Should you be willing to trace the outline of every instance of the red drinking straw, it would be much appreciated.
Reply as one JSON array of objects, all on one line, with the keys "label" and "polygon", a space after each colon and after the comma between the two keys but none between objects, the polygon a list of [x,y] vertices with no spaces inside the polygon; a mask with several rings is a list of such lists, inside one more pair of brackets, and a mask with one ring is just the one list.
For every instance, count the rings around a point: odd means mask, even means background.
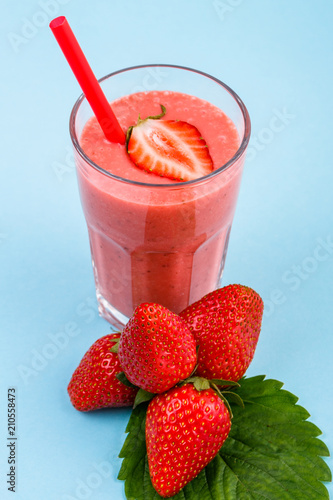
[{"label": "red drinking straw", "polygon": [[52,20],[49,25],[72,70],[86,97],[107,139],[111,142],[115,142],[123,144],[125,141],[125,135],[104,94],[85,56],[82,51],[74,34],[71,29],[67,20],[63,15]]}]

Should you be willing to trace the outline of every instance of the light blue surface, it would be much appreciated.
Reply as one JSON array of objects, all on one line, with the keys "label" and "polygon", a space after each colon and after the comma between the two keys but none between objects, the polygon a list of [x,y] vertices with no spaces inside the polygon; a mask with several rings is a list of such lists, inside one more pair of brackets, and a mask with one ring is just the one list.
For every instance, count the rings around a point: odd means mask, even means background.
[{"label": "light blue surface", "polygon": [[[0,195],[1,205],[0,234],[1,286],[0,498],[22,500],[124,499],[123,483],[115,479],[121,461],[116,458],[124,439],[129,410],[120,410],[83,414],[72,409],[65,389],[72,372],[92,342],[109,332],[109,326],[97,313],[87,234],[79,200],[68,134],[69,112],[80,91],[47,25],[56,15],[66,15],[98,77],[123,67],[147,63],[167,63],[189,66],[212,74],[229,84],[245,101],[252,119],[253,132],[225,269],[224,284],[240,282],[256,289],[265,300],[266,311],[259,345],[248,375],[262,374],[281,380],[311,414],[311,421],[324,431],[322,438],[333,451],[332,398],[332,287],[333,276],[332,127],[332,1],[284,0],[164,1],[148,0],[80,2],[76,0],[5,1],[1,10],[1,131],[2,149]],[[4,476],[8,471],[6,408],[7,388],[13,386],[17,388],[17,493],[8,492]]]}]

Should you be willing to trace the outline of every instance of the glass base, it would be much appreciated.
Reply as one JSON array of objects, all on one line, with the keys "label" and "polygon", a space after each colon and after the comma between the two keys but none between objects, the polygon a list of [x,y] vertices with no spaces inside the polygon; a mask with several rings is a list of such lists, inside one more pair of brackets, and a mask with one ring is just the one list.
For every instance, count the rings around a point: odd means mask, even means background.
[{"label": "glass base", "polygon": [[98,304],[98,309],[100,316],[107,320],[114,328],[115,331],[122,331],[124,327],[130,319],[124,315],[116,309],[100,294],[97,289],[96,293]]}]

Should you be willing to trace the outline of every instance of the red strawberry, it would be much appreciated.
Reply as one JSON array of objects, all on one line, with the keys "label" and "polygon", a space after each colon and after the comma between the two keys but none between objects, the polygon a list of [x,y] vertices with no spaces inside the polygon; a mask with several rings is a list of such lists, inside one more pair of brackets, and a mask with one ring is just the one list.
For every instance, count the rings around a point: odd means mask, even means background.
[{"label": "red strawberry", "polygon": [[137,125],[133,126],[128,129],[126,142],[127,150],[132,161],[140,168],[146,171],[168,178],[183,181],[187,181],[199,178],[208,174],[213,171],[213,163],[206,144],[200,133],[196,127],[184,121],[172,120],[159,120],[166,112],[165,107],[161,105],[162,113],[159,115],[147,118],[143,120],[139,118]]},{"label": "red strawberry", "polygon": [[118,352],[119,360],[127,378],[133,384],[149,392],[156,393],[164,392],[192,373],[196,363],[196,343],[185,321],[177,315],[159,304],[143,303],[136,308],[133,315],[122,332],[119,343]]},{"label": "red strawberry", "polygon": [[153,486],[162,497],[169,497],[174,495],[178,492],[202,470],[217,454],[227,437],[231,426],[230,415],[224,403],[212,388],[200,391],[194,389],[193,384],[189,383],[181,387],[175,387],[163,394],[155,396],[149,404],[146,419],[146,439],[149,470]]},{"label": "red strawberry", "polygon": [[188,324],[199,346],[198,355],[198,365],[196,374],[209,379],[220,379],[238,381],[243,375],[252,361],[260,332],[263,312],[263,302],[261,298],[255,291],[248,287],[240,285],[229,285],[206,295],[200,300],[186,308],[180,315]]},{"label": "red strawberry", "polygon": [[86,411],[110,407],[132,406],[137,392],[137,390],[129,387],[120,382],[115,376],[122,371],[116,354],[109,351],[115,345],[112,339],[116,339],[120,337],[120,333],[116,333],[107,335],[99,339],[91,346],[82,359],[79,365],[74,372],[68,386],[68,391],[72,404],[77,410]]}]

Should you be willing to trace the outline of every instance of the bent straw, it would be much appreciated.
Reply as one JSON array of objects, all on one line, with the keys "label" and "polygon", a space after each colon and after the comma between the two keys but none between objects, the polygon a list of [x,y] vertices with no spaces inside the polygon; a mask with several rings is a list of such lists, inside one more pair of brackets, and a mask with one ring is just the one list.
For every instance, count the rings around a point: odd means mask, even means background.
[{"label": "bent straw", "polygon": [[124,144],[125,140],[125,135],[123,131],[94,74],[73,33],[67,20],[63,15],[52,20],[49,25],[75,76],[93,111],[103,131],[105,136],[109,141]]}]

